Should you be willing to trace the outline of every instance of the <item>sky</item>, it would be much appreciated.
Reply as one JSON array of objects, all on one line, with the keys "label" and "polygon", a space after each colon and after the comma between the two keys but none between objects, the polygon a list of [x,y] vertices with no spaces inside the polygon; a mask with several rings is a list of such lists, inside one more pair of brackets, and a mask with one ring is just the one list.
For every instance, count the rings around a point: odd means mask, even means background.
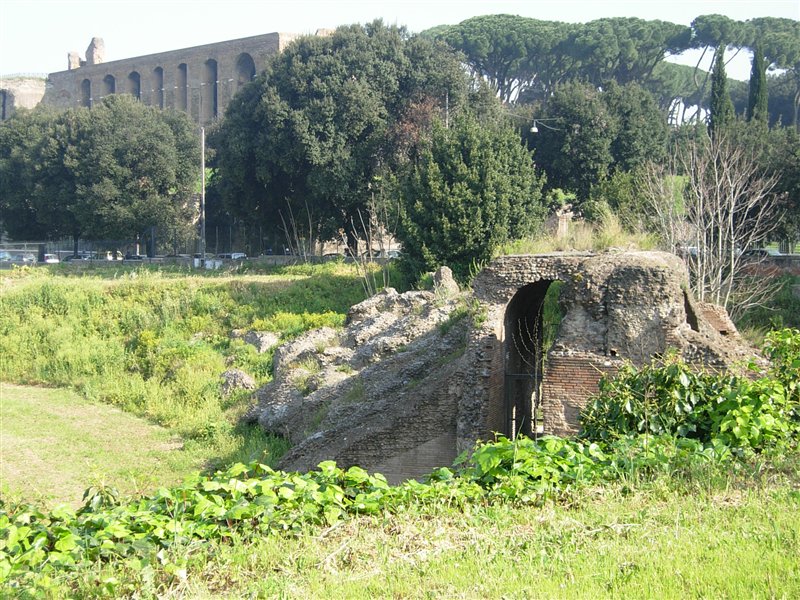
[{"label": "sky", "polygon": [[[386,23],[408,26],[409,31],[418,32],[440,24],[455,24],[472,16],[506,13],[544,20],[583,22],[606,17],[637,17],[649,20],[656,19],[689,25],[696,16],[720,13],[738,21],[763,16],[800,19],[800,0],[550,0],[546,2],[539,0],[410,0],[381,2],[377,0],[290,0],[0,0],[0,75],[23,73],[48,73],[67,69],[67,53],[75,50],[83,57],[92,37],[104,38],[106,61],[116,60],[272,32],[313,33],[318,29],[332,29],[339,25],[368,22],[381,17]],[[730,77],[747,79],[750,70],[747,57],[741,56],[726,69]]]}]

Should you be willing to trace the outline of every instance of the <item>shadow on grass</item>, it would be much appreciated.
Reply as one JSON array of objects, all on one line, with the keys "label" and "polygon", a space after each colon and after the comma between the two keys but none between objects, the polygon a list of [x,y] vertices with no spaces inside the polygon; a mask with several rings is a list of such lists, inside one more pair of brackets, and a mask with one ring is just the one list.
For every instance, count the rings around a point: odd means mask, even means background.
[{"label": "shadow on grass", "polygon": [[233,464],[238,463],[248,464],[256,461],[274,468],[279,460],[290,449],[290,442],[284,438],[267,433],[259,425],[240,422],[229,432],[233,439],[227,450],[217,456],[209,458],[204,465],[203,474],[210,475]]}]

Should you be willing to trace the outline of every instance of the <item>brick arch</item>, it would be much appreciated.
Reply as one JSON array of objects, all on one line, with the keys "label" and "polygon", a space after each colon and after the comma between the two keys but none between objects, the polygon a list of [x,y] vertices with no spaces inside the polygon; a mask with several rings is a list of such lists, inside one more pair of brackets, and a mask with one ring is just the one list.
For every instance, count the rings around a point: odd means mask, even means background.
[{"label": "brick arch", "polygon": [[91,82],[88,78],[81,81],[81,106],[87,108],[91,107],[92,103],[92,97]]},{"label": "brick arch", "polygon": [[126,92],[131,95],[138,100],[141,99],[141,74],[137,71],[133,71],[128,74],[127,80],[127,88]]},{"label": "brick arch", "polygon": [[544,321],[543,316],[544,300],[552,284],[559,281],[565,289],[560,297],[575,294],[568,286],[579,276],[582,262],[590,258],[588,254],[560,254],[519,257],[507,257],[495,260],[476,277],[474,284],[476,298],[483,302],[487,310],[487,325],[492,328],[491,341],[484,349],[486,381],[484,397],[481,401],[482,423],[483,432],[474,431],[466,437],[473,439],[485,438],[487,432],[498,432],[510,437],[520,434],[530,436],[548,431],[543,421],[544,407],[543,401],[547,387],[545,372],[547,354],[543,346]]},{"label": "brick arch", "polygon": [[255,78],[256,70],[254,59],[249,53],[241,53],[237,58],[235,63],[236,77],[236,88],[237,90]]},{"label": "brick arch", "polygon": [[552,312],[553,298],[557,296],[560,287],[559,283],[545,278],[521,287],[507,304],[504,317],[504,332],[503,361],[504,365],[503,406],[494,409],[503,413],[502,433],[511,438],[520,434],[534,438],[543,431],[542,412],[542,385],[547,352],[554,336],[557,317]]}]

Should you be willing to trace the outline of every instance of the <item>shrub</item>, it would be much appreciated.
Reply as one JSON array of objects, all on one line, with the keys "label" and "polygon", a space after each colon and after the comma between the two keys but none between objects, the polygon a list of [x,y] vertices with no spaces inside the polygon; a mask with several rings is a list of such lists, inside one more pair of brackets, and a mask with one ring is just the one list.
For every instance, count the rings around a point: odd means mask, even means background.
[{"label": "shrub", "polygon": [[639,368],[629,364],[624,365],[615,376],[601,380],[599,393],[583,413],[581,419],[583,438],[593,440],[610,440],[638,433],[667,434],[696,439],[704,443],[720,442],[736,450],[758,450],[792,443],[793,437],[800,429],[798,414],[798,375],[800,363],[800,334],[795,330],[784,330],[769,335],[764,350],[773,363],[765,376],[752,379],[735,375],[698,370],[674,355]]}]

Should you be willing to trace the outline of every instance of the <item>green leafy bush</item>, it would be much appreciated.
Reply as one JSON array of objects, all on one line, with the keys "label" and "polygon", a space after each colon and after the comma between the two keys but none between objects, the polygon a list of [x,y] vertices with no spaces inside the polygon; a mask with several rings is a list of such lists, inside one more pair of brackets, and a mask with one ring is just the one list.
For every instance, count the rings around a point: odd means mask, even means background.
[{"label": "green leafy bush", "polygon": [[[198,476],[173,489],[162,488],[151,496],[121,502],[112,489],[88,489],[83,508],[75,511],[61,505],[48,513],[28,504],[13,505],[0,502],[0,582],[9,590],[34,592],[54,586],[62,590],[74,572],[97,571],[96,562],[124,561],[128,568],[159,570],[172,575],[185,569],[189,547],[193,556],[204,551],[201,542],[241,541],[271,534],[296,535],[312,527],[328,527],[351,517],[420,511],[434,512],[439,508],[470,510],[468,506],[493,504],[538,505],[548,498],[557,499],[573,490],[617,480],[635,481],[705,468],[726,470],[735,457],[728,447],[717,440],[712,443],[666,435],[641,434],[621,437],[610,444],[552,437],[533,440],[522,437],[512,441],[502,436],[492,443],[478,444],[471,455],[461,456],[455,468],[438,468],[424,481],[412,480],[390,487],[383,476],[355,467],[343,470],[329,460],[310,473],[279,473],[260,463],[236,464],[211,476]],[[108,594],[115,595],[114,581],[107,580]]]},{"label": "green leafy bush", "polygon": [[787,399],[794,404],[794,418],[800,418],[797,406],[800,401],[800,329],[783,329],[771,332],[767,335],[763,348],[763,352],[770,362],[769,374],[779,381],[783,383],[787,391]]},{"label": "green leafy bush", "polygon": [[795,434],[800,430],[798,416],[798,382],[800,370],[800,333],[795,330],[783,330],[769,335],[764,350],[772,365],[765,376],[753,378],[697,369],[674,355],[639,368],[629,364],[624,365],[615,376],[602,379],[599,393],[581,416],[582,437],[592,440],[610,440],[637,433],[668,434],[697,439],[705,443],[717,441],[737,450],[756,450],[793,443]]}]

